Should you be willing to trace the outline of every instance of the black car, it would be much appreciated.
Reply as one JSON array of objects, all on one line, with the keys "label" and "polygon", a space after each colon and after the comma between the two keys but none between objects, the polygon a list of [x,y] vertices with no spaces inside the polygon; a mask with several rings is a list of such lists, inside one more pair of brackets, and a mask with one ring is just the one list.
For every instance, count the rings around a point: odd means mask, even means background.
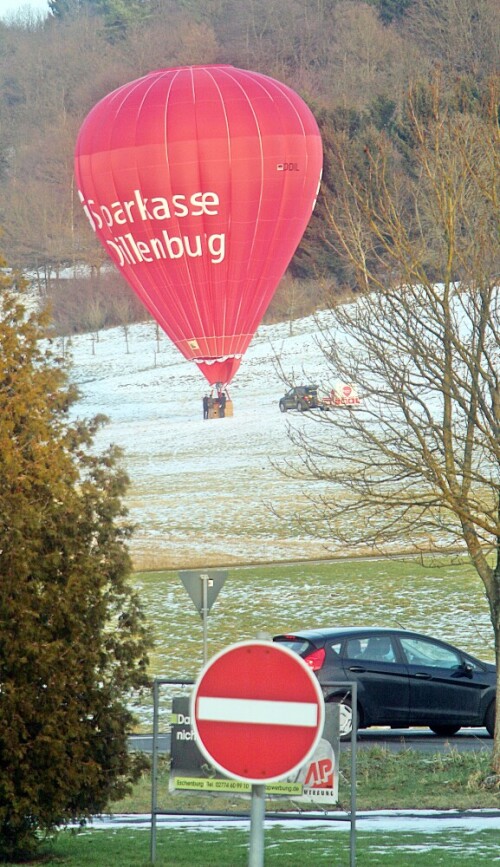
[{"label": "black car", "polygon": [[394,728],[407,728],[411,726],[427,726],[439,736],[452,736],[463,726],[484,726],[493,737],[495,721],[496,666],[482,661],[444,642],[412,631],[353,627],[308,630],[277,636],[273,639],[299,654],[314,671],[322,687],[326,702],[341,703],[341,738],[349,737],[352,730],[352,714],[349,690],[338,686],[328,686],[330,682],[356,681],[357,687],[358,725],[362,728],[373,726],[390,726]]},{"label": "black car", "polygon": [[319,407],[318,394],[318,390],[317,386],[311,385],[299,386],[291,388],[279,401],[279,407],[281,412],[285,412],[288,410],[297,410],[301,412]]}]

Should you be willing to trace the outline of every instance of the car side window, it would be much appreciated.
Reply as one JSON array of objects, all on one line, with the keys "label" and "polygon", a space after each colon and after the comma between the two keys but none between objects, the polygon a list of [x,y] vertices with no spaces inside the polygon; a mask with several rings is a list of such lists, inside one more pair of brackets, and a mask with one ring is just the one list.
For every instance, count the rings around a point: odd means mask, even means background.
[{"label": "car side window", "polygon": [[379,635],[375,636],[362,638],[350,638],[346,641],[345,654],[349,659],[365,659],[374,662],[396,662],[396,656],[392,642],[388,635]]},{"label": "car side window", "polygon": [[392,643],[390,637],[386,636],[372,636],[366,641],[366,645],[363,650],[362,657],[367,660],[391,662],[395,662],[395,655]]},{"label": "car side window", "polygon": [[401,644],[409,664],[450,669],[454,669],[462,663],[460,656],[451,649],[432,642],[419,639],[400,637]]},{"label": "car side window", "polygon": [[366,643],[366,639],[360,639],[356,638],[354,639],[350,639],[346,641],[345,652],[345,657],[353,659],[358,659],[362,654],[362,648]]},{"label": "car side window", "polygon": [[340,657],[341,653],[341,646],[342,642],[340,641],[336,641],[336,642],[329,644],[329,651],[333,659],[336,659]]},{"label": "car side window", "polygon": [[349,639],[346,643],[346,657],[354,659],[361,659],[373,661],[396,662],[396,657],[392,642],[389,636],[372,636],[372,637]]}]

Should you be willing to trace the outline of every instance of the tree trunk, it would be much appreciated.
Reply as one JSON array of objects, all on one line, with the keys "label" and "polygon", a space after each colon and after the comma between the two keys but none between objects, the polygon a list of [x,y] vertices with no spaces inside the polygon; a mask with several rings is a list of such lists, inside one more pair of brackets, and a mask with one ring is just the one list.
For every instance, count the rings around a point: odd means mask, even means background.
[{"label": "tree trunk", "polygon": [[493,574],[493,599],[490,600],[490,607],[495,639],[495,657],[497,673],[496,717],[494,741],[492,759],[492,767],[494,772],[500,776],[500,556],[498,556],[496,567]]}]

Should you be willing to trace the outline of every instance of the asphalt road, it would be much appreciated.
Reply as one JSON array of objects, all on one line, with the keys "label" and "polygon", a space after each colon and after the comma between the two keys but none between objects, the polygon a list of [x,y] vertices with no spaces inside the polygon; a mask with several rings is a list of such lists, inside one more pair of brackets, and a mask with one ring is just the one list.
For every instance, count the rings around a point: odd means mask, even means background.
[{"label": "asphalt road", "polygon": [[[381,728],[360,731],[358,735],[358,749],[379,746],[395,752],[407,749],[413,749],[420,752],[434,753],[454,749],[459,751],[492,750],[493,742],[484,728],[462,729],[455,736],[446,738],[436,736],[428,729],[395,729]],[[129,739],[129,749],[150,753],[152,749],[152,735],[132,735]],[[160,734],[159,739],[159,749],[161,753],[168,753],[170,749],[170,734]],[[342,748],[348,748],[350,743],[343,743]]]}]

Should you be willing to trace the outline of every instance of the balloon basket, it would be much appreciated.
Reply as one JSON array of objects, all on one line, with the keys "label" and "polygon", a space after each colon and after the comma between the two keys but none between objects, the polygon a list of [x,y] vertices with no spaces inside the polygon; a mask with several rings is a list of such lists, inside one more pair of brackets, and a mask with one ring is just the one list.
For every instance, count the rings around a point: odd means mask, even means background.
[{"label": "balloon basket", "polygon": [[214,419],[224,417],[233,417],[233,403],[231,399],[226,399],[225,406],[223,411],[223,415],[221,415],[220,403],[218,398],[212,398],[209,403],[207,419]]}]

